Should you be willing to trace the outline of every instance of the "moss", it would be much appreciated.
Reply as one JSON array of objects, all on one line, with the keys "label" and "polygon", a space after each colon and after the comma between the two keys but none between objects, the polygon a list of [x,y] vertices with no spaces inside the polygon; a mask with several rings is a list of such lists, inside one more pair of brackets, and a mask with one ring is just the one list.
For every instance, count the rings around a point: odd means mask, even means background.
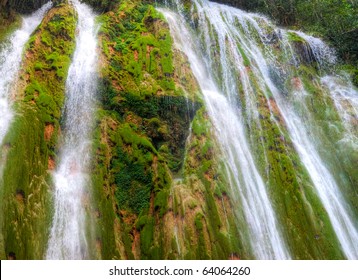
[{"label": "moss", "polygon": [[[198,136],[204,135],[208,132],[208,128],[207,123],[202,120],[195,118],[192,124],[192,131]],[[199,114],[198,116],[200,116]]]},{"label": "moss", "polygon": [[[119,53],[117,55],[112,52],[109,69],[111,78],[122,77],[133,81],[121,85],[133,93],[134,83],[137,88],[142,87],[141,91],[134,91],[138,94],[153,95],[159,90],[169,90],[174,91],[175,87],[172,78],[174,69],[173,66],[171,46],[172,43],[168,28],[163,28],[163,19],[152,6],[145,4],[140,4],[137,7],[137,1],[131,1],[126,5],[121,5],[116,12],[122,15],[120,24],[115,21],[111,21],[111,16],[107,15],[103,16],[103,25],[102,29],[103,35],[114,42],[104,44],[104,51],[108,56],[110,48]],[[152,80],[148,81],[149,76]]]},{"label": "moss", "polygon": [[[43,129],[43,125],[37,116],[37,112],[33,110],[26,110],[23,115],[14,122],[12,129],[6,140],[7,143],[11,143],[11,148],[8,153],[9,159],[5,167],[3,181],[5,186],[3,195],[4,201],[2,205],[3,209],[5,249],[6,253],[14,252],[18,259],[38,259],[43,257],[44,248],[40,241],[46,241],[49,224],[49,206],[48,201],[49,197],[46,181],[50,181],[46,175],[48,154],[45,141],[42,135],[36,134]],[[41,202],[41,208],[35,205]],[[27,157],[31,152],[32,158]],[[21,171],[21,177],[17,174]],[[45,164],[37,164],[38,162],[45,163]],[[17,194],[21,192],[21,197]]]},{"label": "moss", "polygon": [[203,216],[201,213],[197,213],[195,217],[195,222],[196,232],[198,236],[198,242],[196,250],[196,255],[198,259],[205,260],[210,258],[208,254],[207,253],[206,243],[204,238],[203,231],[204,228],[202,220]]},{"label": "moss", "polygon": [[129,226],[123,223],[122,222],[122,227],[123,225],[124,229],[121,233],[122,239],[124,244],[124,248],[126,256],[127,259],[132,260],[134,259],[134,256],[132,250],[132,244],[133,240],[131,238],[131,230]]},{"label": "moss", "polygon": [[[94,149],[95,153],[94,162],[91,169],[93,190],[93,201],[95,201],[95,209],[100,213],[96,215],[96,236],[101,243],[101,250],[100,254],[102,259],[116,259],[123,258],[118,247],[118,239],[126,239],[123,241],[126,246],[130,248],[131,240],[119,229],[120,221],[116,221],[118,214],[119,216],[118,207],[116,210],[116,201],[115,197],[111,195],[111,184],[113,184],[114,180],[110,175],[110,168],[111,160],[110,156],[111,150],[111,143],[108,138],[111,131],[111,124],[113,120],[109,116],[100,120],[95,133]],[[128,258],[134,258],[131,249],[126,250]],[[99,111],[99,116],[103,116],[103,112]]]},{"label": "moss", "polygon": [[117,155],[112,161],[113,170],[116,171],[115,178],[115,182],[117,186],[116,193],[118,203],[121,207],[129,207],[134,212],[138,214],[143,208],[147,208],[149,205],[149,201],[150,193],[153,187],[153,175],[147,166],[151,164],[145,161],[144,156],[138,154],[139,158],[137,159],[131,159],[128,154],[124,153],[122,149],[118,147],[117,151]]},{"label": "moss", "polygon": [[287,32],[288,39],[293,42],[296,42],[306,44],[306,41],[301,37],[294,32]]},{"label": "moss", "polygon": [[243,60],[243,63],[245,67],[249,67],[250,65],[250,61],[246,54],[245,53],[240,45],[238,43],[238,48],[240,53]]},{"label": "moss", "polygon": [[130,126],[129,124],[124,124],[119,130],[118,132],[119,136],[123,142],[123,143],[128,144],[129,144],[135,147],[138,146],[142,148],[151,151],[149,152],[157,153],[155,149],[151,143],[146,137],[142,137],[136,134]]},{"label": "moss", "polygon": [[168,191],[166,190],[161,190],[161,191],[157,193],[155,199],[154,204],[155,210],[159,212],[159,218],[162,218],[165,213],[167,212],[168,208]]},{"label": "moss", "polygon": [[155,221],[152,217],[148,217],[147,221],[142,230],[141,229],[140,241],[141,251],[145,259],[149,254],[153,245],[154,235],[154,229]]}]

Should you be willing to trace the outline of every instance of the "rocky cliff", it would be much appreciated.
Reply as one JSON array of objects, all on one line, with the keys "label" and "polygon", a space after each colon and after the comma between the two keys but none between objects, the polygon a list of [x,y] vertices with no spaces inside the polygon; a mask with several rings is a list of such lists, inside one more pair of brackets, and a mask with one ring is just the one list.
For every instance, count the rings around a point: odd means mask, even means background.
[{"label": "rocky cliff", "polygon": [[[188,56],[175,45],[168,23],[161,12],[154,7],[152,1],[130,0],[124,1],[84,0],[98,12],[98,69],[94,69],[98,77],[96,120],[92,138],[88,189],[81,199],[93,226],[88,234],[91,258],[100,259],[251,259],[256,257],[247,242],[249,238],[243,212],[246,205],[236,190],[231,189],[234,173],[227,168],[228,161],[220,144],[220,134],[216,132],[203,92],[191,69]],[[342,144],[344,126],[327,91],[319,79],[324,70],[310,45],[294,31],[288,31],[285,43],[295,55],[295,60],[284,55],[281,34],[263,19],[259,19],[259,25],[249,28],[257,48],[270,48],[270,56],[280,58],[278,65],[271,64],[268,77],[284,97],[282,103],[276,100],[272,89],[256,76],[258,65],[243,43],[236,46],[232,52],[219,50],[219,35],[212,29],[202,35],[198,11],[191,1],[183,1],[182,13],[190,23],[193,33],[197,33],[203,49],[207,48],[208,67],[213,69],[213,78],[222,90],[226,78],[222,64],[223,56],[236,52],[241,56],[230,61],[241,62],[239,71],[229,64],[236,96],[231,101],[240,112],[255,166],[268,190],[269,197],[293,259],[340,259],[345,257],[341,250],[327,211],[317,195],[308,168],[302,160],[280,105],[288,100],[294,99],[292,108],[310,127],[308,135],[320,141],[319,153],[344,188],[346,199],[356,215],[358,211],[356,187],[358,180],[355,150]],[[11,129],[3,141],[1,152],[6,163],[0,173],[0,259],[40,259],[45,258],[54,205],[54,187],[52,175],[59,163],[59,152],[65,128],[63,124],[66,79],[76,45],[77,12],[69,0],[55,1],[25,46],[20,71],[11,95],[15,116]],[[0,42],[6,42],[7,36],[21,24],[20,13],[31,13],[47,1],[0,0]],[[263,7],[251,1],[232,0],[225,3],[256,11]],[[357,124],[352,107],[346,102],[348,117],[353,115],[352,134],[356,133]],[[266,41],[262,43],[256,29],[264,30]],[[350,47],[347,56],[354,57],[354,47]],[[295,25],[298,21],[287,20],[286,25]],[[355,66],[337,67],[357,71]],[[250,105],[256,111],[250,116]],[[246,31],[244,27],[237,27],[240,32]],[[223,42],[229,48],[227,36]]]}]

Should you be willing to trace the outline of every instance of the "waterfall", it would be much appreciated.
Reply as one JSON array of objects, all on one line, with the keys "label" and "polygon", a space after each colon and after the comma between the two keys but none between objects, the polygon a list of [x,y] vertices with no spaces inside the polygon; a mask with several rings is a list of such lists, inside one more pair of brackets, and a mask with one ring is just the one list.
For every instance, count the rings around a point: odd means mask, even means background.
[{"label": "waterfall", "polygon": [[45,14],[53,4],[49,2],[31,15],[23,18],[22,21],[22,25],[20,29],[14,32],[5,42],[0,45],[0,117],[0,143],[1,145],[7,132],[11,124],[13,117],[13,113],[11,108],[12,102],[11,102],[16,96],[11,96],[13,84],[16,79],[21,64],[23,51],[25,45],[28,40],[35,29],[40,23]]},{"label": "waterfall", "polygon": [[96,76],[96,67],[97,57],[96,53],[97,41],[97,30],[95,22],[95,16],[88,6],[77,1],[71,1],[78,13],[78,23],[76,39],[76,49],[69,70],[66,86],[66,97],[64,113],[63,140],[59,158],[59,164],[53,175],[55,187],[54,199],[55,209],[47,252],[47,259],[86,259],[90,257],[87,238],[86,203],[89,204],[90,196],[89,187],[90,183],[89,164],[91,157],[91,134],[93,126],[95,110]]},{"label": "waterfall", "polygon": [[[268,66],[262,64],[261,74],[265,76],[265,80],[269,86],[290,133],[291,138],[300,157],[310,176],[320,199],[328,214],[338,239],[347,258],[352,259],[358,259],[358,229],[350,209],[346,202],[334,177],[317,151],[315,140],[312,135],[310,124],[302,119],[295,111],[292,104],[286,101],[277,88],[269,80]],[[294,92],[295,96],[299,103],[304,104],[304,96],[307,94],[303,86],[299,86]],[[310,119],[310,113],[303,104],[303,111]],[[316,55],[315,57],[321,65],[322,63]],[[318,53],[324,53],[323,50]]]},{"label": "waterfall", "polygon": [[[306,63],[317,64],[318,72],[321,76],[328,68],[336,63],[334,52],[319,39],[307,35],[301,32],[284,30],[276,27],[265,17],[205,0],[195,0],[190,15],[184,13],[179,1],[175,1],[174,8],[179,15],[162,10],[169,23],[175,42],[188,57],[193,71],[201,87],[211,119],[215,127],[218,139],[226,156],[227,164],[237,186],[249,231],[251,246],[256,257],[262,259],[289,257],[270,203],[265,185],[258,171],[250,146],[250,129],[246,130],[245,124],[260,126],[260,114],[257,106],[258,93],[263,93],[270,110],[271,118],[280,130],[283,138],[286,130],[300,159],[308,174],[315,191],[327,213],[343,252],[348,259],[358,259],[358,229],[351,209],[346,201],[331,167],[323,158],[319,148],[321,144],[320,137],[314,124],[314,119],[306,103],[309,94],[297,66]],[[350,85],[342,83],[342,77],[325,76],[321,78],[317,77],[313,83],[320,88],[333,101],[350,137],[350,141],[357,143],[354,122],[357,118],[357,91]],[[190,33],[185,24],[191,16],[191,25],[196,27],[198,34]],[[290,42],[289,36],[295,36],[298,43]],[[275,113],[282,117],[282,124],[276,119]],[[298,49],[297,44],[302,47]]]},{"label": "waterfall", "polygon": [[251,151],[246,139],[241,113],[230,100],[230,96],[225,95],[221,92],[213,79],[211,74],[200,56],[200,50],[194,43],[195,39],[186,28],[184,19],[171,12],[165,10],[161,10],[169,23],[171,32],[177,47],[187,55],[193,72],[203,93],[208,111],[211,119],[215,127],[218,138],[226,157],[227,164],[233,176],[234,184],[239,190],[249,231],[250,244],[256,257],[260,259],[288,259],[290,257],[280,233],[274,213],[267,194],[266,187],[255,165]]}]

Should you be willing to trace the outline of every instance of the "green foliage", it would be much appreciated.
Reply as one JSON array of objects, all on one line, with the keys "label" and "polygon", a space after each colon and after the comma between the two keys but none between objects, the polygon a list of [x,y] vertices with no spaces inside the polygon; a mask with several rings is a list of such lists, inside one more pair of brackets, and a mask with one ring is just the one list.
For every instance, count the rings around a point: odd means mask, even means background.
[{"label": "green foliage", "polygon": [[321,34],[332,41],[333,45],[338,49],[343,58],[346,58],[352,61],[356,61],[358,58],[358,49],[356,43],[358,32],[358,21],[357,16],[358,10],[358,6],[357,2],[347,0],[341,1],[332,0],[318,1],[304,1],[296,1],[297,19],[300,25],[307,26],[308,30]]},{"label": "green foliage", "polygon": [[150,170],[147,170],[150,165],[150,162],[146,162],[145,157],[141,157],[133,162],[128,154],[124,153],[122,149],[118,146],[117,151],[117,156],[113,158],[112,165],[114,170],[118,170],[115,175],[115,182],[117,186],[116,191],[116,197],[121,208],[127,207],[137,214],[139,214],[143,208],[147,208],[149,204],[149,199],[151,191],[153,187],[153,175]]}]

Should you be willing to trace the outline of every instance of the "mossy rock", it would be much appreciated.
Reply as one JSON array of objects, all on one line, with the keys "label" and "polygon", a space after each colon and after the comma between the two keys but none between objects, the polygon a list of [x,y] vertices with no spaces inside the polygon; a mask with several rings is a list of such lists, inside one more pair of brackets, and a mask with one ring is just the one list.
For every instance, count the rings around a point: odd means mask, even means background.
[{"label": "mossy rock", "polygon": [[[51,183],[50,171],[55,167],[57,140],[60,127],[60,120],[64,98],[65,84],[64,78],[67,74],[75,44],[76,15],[71,5],[63,5],[49,11],[41,24],[32,36],[26,48],[20,77],[15,108],[17,114],[10,130],[4,141],[6,147],[8,147],[6,164],[4,165],[2,186],[3,190],[2,200],[6,201],[2,206],[3,233],[5,246],[5,251],[8,258],[27,259],[44,259],[49,230],[51,226]],[[52,65],[57,60],[64,76],[59,78],[57,70]],[[58,54],[61,62],[54,58],[48,59],[49,54]],[[46,41],[41,39],[46,37]]]}]

